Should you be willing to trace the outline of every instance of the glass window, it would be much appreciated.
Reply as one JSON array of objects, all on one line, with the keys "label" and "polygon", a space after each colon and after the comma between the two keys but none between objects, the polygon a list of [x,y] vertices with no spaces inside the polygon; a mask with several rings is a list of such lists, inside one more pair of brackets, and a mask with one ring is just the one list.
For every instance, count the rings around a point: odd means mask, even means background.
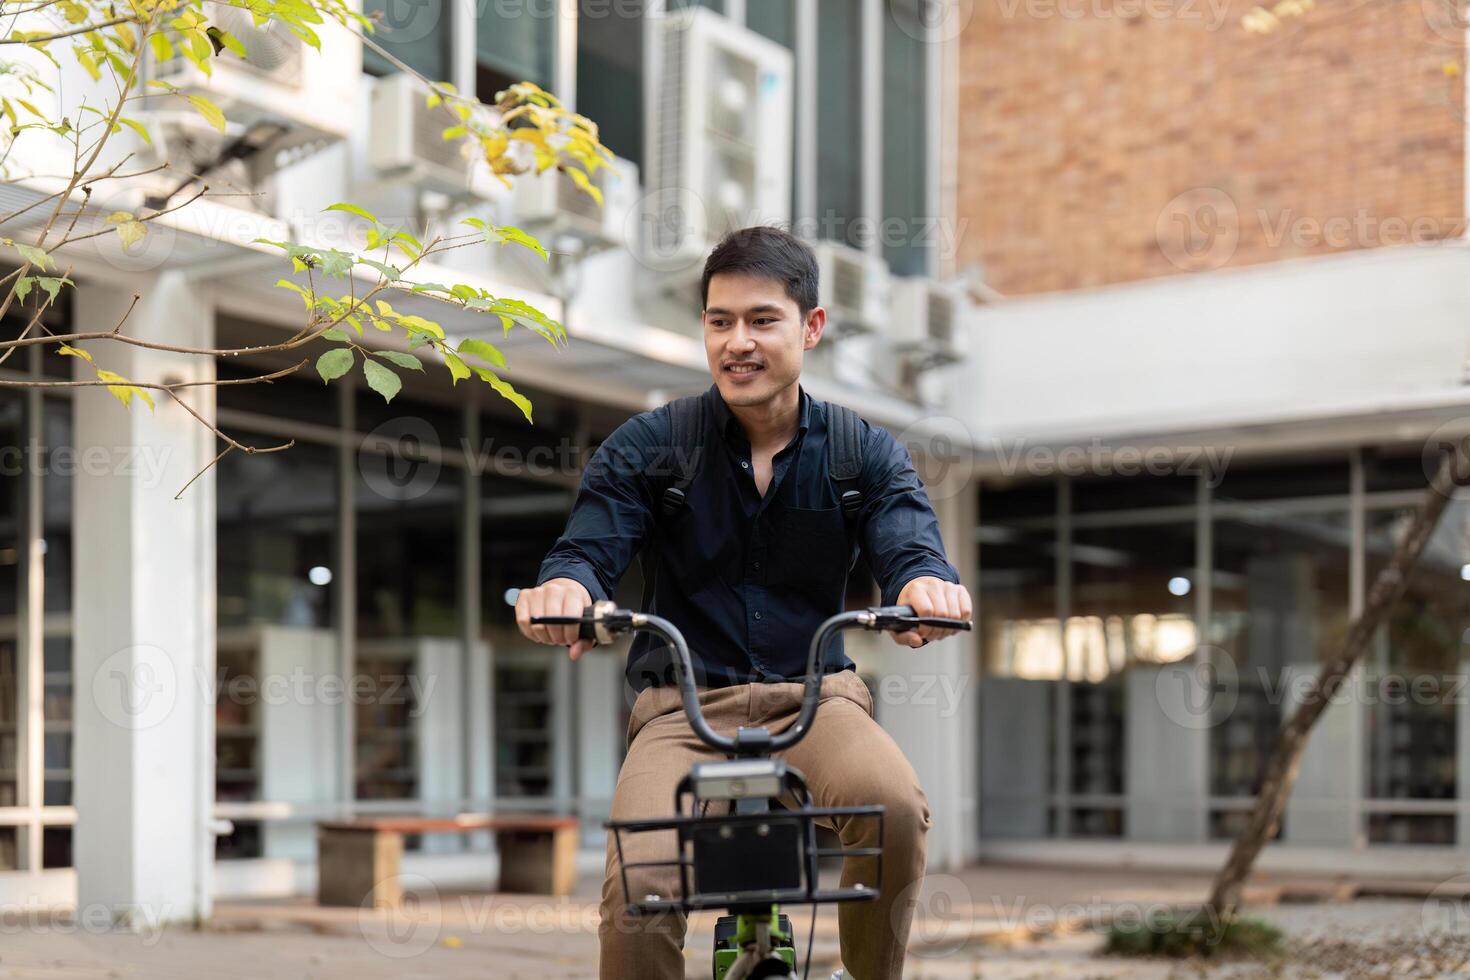
[{"label": "glass window", "polygon": [[[980,529],[977,607],[984,669],[988,674],[1035,679],[1061,678],[1063,671],[1061,635],[1057,617],[1055,571],[1055,527],[1018,528],[999,523],[982,523]],[[981,508],[989,505],[986,496]]]},{"label": "glass window", "polygon": [[217,503],[218,623],[221,630],[258,624],[329,628],[333,625],[333,579],[336,562],[338,511],[337,449],[319,444],[299,443],[289,450],[262,455],[228,454],[217,463]]},{"label": "glass window", "polygon": [[641,165],[643,160],[643,19],[621,14],[619,5],[608,0],[581,0],[577,37],[577,111],[598,123],[601,140],[614,154]]},{"label": "glass window", "polygon": [[[795,52],[795,20],[792,0],[747,0],[746,16],[748,28]],[[793,129],[791,171],[793,175],[791,213],[794,218],[799,216],[796,206],[797,188],[796,171],[799,136],[795,132],[795,116],[793,113]]]},{"label": "glass window", "polygon": [[931,272],[933,229],[925,226],[931,211],[928,197],[929,171],[926,65],[929,44],[910,26],[922,22],[917,7],[928,0],[887,0],[883,24],[883,124],[882,204],[884,220],[881,231],[884,256],[896,274],[921,275]]},{"label": "glass window", "polygon": [[[1470,561],[1470,503],[1451,501],[1410,578],[1405,597],[1391,612],[1386,626],[1375,636],[1365,676],[1370,705],[1368,747],[1368,797],[1375,799],[1414,800],[1454,800],[1457,796],[1458,695],[1464,678],[1463,662],[1470,645],[1470,590],[1465,581]],[[1456,840],[1454,815],[1383,813],[1371,815],[1368,829],[1371,842],[1455,844]],[[1368,588],[1389,559],[1412,518],[1412,509],[1372,511],[1367,517],[1366,564]]]},{"label": "glass window", "polygon": [[853,223],[862,216],[862,183],[863,127],[861,97],[862,89],[861,5],[847,0],[818,0],[821,35],[817,56],[818,94],[817,143],[817,237],[841,241],[862,248],[860,228]]},{"label": "glass window", "polygon": [[795,48],[795,32],[792,0],[747,0],[746,12],[747,26],[758,33],[790,49]]},{"label": "glass window", "polygon": [[1422,444],[1409,447],[1397,447],[1365,450],[1362,454],[1365,490],[1369,493],[1384,491],[1421,490],[1426,488],[1438,458],[1433,453],[1425,454]]},{"label": "glass window", "polygon": [[[18,726],[20,693],[17,684],[20,651],[18,615],[22,582],[21,563],[24,553],[24,498],[25,458],[19,449],[25,445],[25,397],[17,393],[0,391],[0,446],[10,450],[0,457],[0,527],[0,806],[12,806],[18,803]],[[17,867],[13,833],[0,831],[0,869]]]},{"label": "glass window", "polygon": [[478,0],[476,8],[477,95],[484,103],[493,101],[495,93],[518,81],[529,81],[549,90],[552,86],[554,42],[556,33],[556,15],[560,3],[506,3],[501,0]]},{"label": "glass window", "polygon": [[1318,459],[1292,459],[1280,462],[1254,463],[1229,462],[1225,465],[1216,485],[1215,497],[1220,502],[1302,498],[1329,495],[1347,495],[1350,491],[1349,460],[1341,455]]},{"label": "glass window", "polygon": [[[1136,477],[1124,476],[1071,480],[1072,511],[1076,514],[1134,509],[1172,507],[1192,507],[1197,504],[1198,476],[1195,471]],[[1176,455],[1168,464],[1160,462],[1160,467],[1172,469],[1177,466],[1187,469],[1196,464]],[[1134,465],[1131,461],[1115,458],[1114,466]],[[1138,466],[1153,466],[1140,460]]]},{"label": "glass window", "polygon": [[[297,373],[268,383],[220,385],[215,389],[218,409],[252,413],[300,423],[334,427],[338,420],[336,385],[323,385],[313,366],[309,365]],[[221,359],[216,361],[216,376],[221,380],[257,377],[270,372],[273,368]],[[253,441],[258,445],[267,445],[286,440],[262,436]],[[287,433],[296,434],[294,427],[287,427]],[[220,343],[233,342],[222,337]],[[234,452],[224,459],[236,457]]]},{"label": "glass window", "polygon": [[[1211,728],[1211,796],[1252,797],[1259,789],[1265,762],[1276,744],[1283,717],[1288,680],[1293,669],[1310,671],[1344,639],[1349,621],[1350,526],[1346,510],[1303,514],[1262,505],[1244,517],[1214,521],[1212,617],[1206,642],[1219,670],[1234,678],[1235,699],[1214,699],[1215,710],[1227,713]],[[1239,812],[1221,809],[1211,815],[1212,834],[1225,835],[1238,828]]]},{"label": "glass window", "polygon": [[390,638],[458,635],[457,601],[462,477],[459,469],[443,468],[434,476],[425,464],[371,452],[359,452],[356,479],[357,543],[357,619],[360,638]]},{"label": "glass window", "polygon": [[[65,463],[53,454],[59,446],[74,452],[73,423],[73,401],[68,397],[48,397],[43,400],[42,437],[47,455],[44,463],[42,487],[42,535],[44,608],[48,616],[48,634],[55,628],[70,630],[69,620],[63,618],[58,622],[48,614],[70,612],[72,607],[72,509],[74,460]],[[149,447],[140,447],[145,453]]]},{"label": "glass window", "polygon": [[1121,674],[1096,683],[1075,683],[1068,686],[1069,719],[1070,791],[1074,795],[1117,797],[1117,802],[1097,801],[1073,807],[1069,815],[1068,828],[1070,837],[1119,837],[1124,831],[1124,809],[1122,795],[1125,791],[1124,686]]},{"label": "glass window", "polygon": [[[481,565],[484,625],[492,631],[491,642],[508,641],[515,645],[525,644],[516,627],[514,610],[503,601],[506,589],[534,586],[543,560],[564,529],[575,495],[574,488],[505,476],[487,470],[481,474]],[[630,573],[637,574],[636,558]]]},{"label": "glass window", "polygon": [[[464,489],[463,470],[437,465],[414,450],[422,441],[442,439],[427,421],[436,414],[432,407],[394,401],[403,439],[390,438],[387,452],[365,447],[358,450],[354,495],[357,540],[356,597],[357,641],[354,680],[375,694],[356,703],[355,794],[358,799],[410,799],[420,797],[423,774],[420,764],[420,717],[427,706],[419,703],[422,640],[433,637],[456,638],[460,635],[461,512]],[[394,436],[388,428],[378,428],[379,436]]]},{"label": "glass window", "polygon": [[[450,74],[448,44],[451,7],[445,0],[364,0],[363,13],[376,21],[376,28],[371,38],[398,59],[433,80],[446,80]],[[397,67],[375,51],[365,45],[363,52],[364,71],[376,75],[385,75],[398,71]]]},{"label": "glass window", "polygon": [[1157,525],[1073,529],[1069,551],[1072,570],[1072,605],[1066,624],[1067,675],[1073,679],[1097,683],[1135,663],[1172,663],[1194,653],[1198,643],[1194,620],[1195,527],[1192,521]]}]

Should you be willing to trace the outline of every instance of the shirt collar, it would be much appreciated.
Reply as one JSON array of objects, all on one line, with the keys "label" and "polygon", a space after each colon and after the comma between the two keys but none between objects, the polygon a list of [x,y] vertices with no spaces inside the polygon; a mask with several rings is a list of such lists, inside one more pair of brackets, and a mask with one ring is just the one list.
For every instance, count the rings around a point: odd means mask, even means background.
[{"label": "shirt collar", "polygon": [[[738,421],[720,394],[717,385],[712,384],[706,393],[706,397],[721,432],[728,438],[731,433],[732,424],[738,428]],[[799,433],[805,433],[809,428],[811,416],[811,398],[799,382]]]}]

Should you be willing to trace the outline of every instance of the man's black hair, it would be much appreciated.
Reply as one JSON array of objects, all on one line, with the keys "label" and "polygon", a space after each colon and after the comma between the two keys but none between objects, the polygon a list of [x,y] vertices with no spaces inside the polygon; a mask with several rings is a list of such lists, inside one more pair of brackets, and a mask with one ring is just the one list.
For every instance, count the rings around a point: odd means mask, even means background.
[{"label": "man's black hair", "polygon": [[707,306],[709,285],[713,276],[720,273],[740,273],[774,280],[783,284],[788,297],[795,302],[802,318],[818,305],[818,266],[812,250],[799,239],[785,231],[772,226],[753,226],[730,232],[714,247],[705,264],[701,284],[702,307]]}]

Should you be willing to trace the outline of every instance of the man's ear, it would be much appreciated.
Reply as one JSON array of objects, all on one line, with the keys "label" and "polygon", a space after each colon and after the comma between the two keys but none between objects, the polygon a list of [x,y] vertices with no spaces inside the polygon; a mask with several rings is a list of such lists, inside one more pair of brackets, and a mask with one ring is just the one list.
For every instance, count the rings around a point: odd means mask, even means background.
[{"label": "man's ear", "polygon": [[803,350],[809,350],[816,346],[821,337],[824,330],[826,319],[825,309],[821,307],[814,307],[805,317],[803,327]]}]

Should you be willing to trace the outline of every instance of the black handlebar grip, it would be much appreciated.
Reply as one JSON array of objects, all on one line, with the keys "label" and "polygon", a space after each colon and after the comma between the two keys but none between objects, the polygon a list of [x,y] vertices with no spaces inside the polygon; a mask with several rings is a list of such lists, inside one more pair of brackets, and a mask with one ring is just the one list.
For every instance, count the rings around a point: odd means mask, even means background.
[{"label": "black handlebar grip", "polygon": [[530,617],[529,622],[534,625],[579,625],[578,638],[582,640],[596,640],[596,623],[589,617],[557,616]]}]

